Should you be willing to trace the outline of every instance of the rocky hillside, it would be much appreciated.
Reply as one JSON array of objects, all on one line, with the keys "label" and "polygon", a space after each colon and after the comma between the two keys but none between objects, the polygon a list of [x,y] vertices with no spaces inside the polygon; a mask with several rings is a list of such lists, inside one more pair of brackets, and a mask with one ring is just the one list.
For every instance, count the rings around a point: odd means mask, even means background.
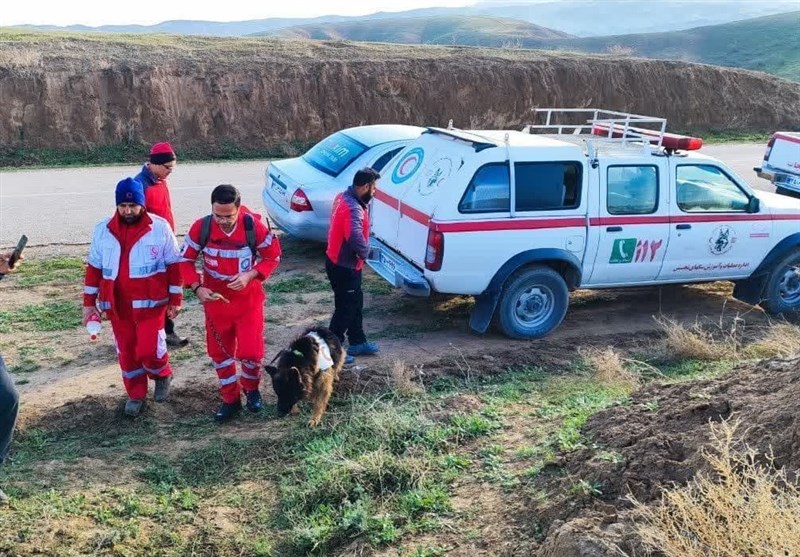
[{"label": "rocky hillside", "polygon": [[6,31],[0,34],[0,94],[3,116],[0,120],[0,149],[70,149],[169,139],[179,147],[201,150],[222,144],[243,146],[276,145],[319,138],[345,126],[386,122],[445,125],[451,117],[457,127],[517,128],[528,121],[533,107],[560,106],[590,106],[666,116],[672,129],[770,131],[800,124],[800,91],[798,84],[752,72],[675,62],[521,51],[463,48],[362,45],[340,42],[319,43],[268,39],[197,38],[162,36],[60,35]]}]

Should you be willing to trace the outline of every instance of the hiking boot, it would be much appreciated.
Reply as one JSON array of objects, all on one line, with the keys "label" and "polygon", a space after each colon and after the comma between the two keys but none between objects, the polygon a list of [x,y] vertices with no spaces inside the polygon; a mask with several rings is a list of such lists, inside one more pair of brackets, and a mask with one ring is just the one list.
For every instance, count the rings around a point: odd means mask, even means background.
[{"label": "hiking boot", "polygon": [[0,506],[8,505],[9,503],[9,499],[7,495],[0,488]]},{"label": "hiking boot", "polygon": [[235,401],[237,402],[229,403],[223,402],[217,410],[214,418],[216,422],[222,423],[226,422],[240,413],[242,406],[241,401]]},{"label": "hiking boot", "polygon": [[165,377],[159,377],[155,378],[155,387],[154,398],[155,402],[163,402],[167,400],[169,396],[170,392],[170,387],[172,380],[172,375]]},{"label": "hiking boot", "polygon": [[259,389],[249,391],[245,391],[246,399],[246,403],[247,409],[251,412],[256,413],[260,411],[263,406],[262,399]]},{"label": "hiking boot", "polygon": [[354,364],[355,362],[355,357],[348,354],[348,355],[345,356],[344,362],[344,366],[350,366]]},{"label": "hiking boot", "polygon": [[167,345],[171,347],[178,348],[186,346],[189,342],[187,338],[180,337],[174,332],[173,332],[166,335],[166,341]]},{"label": "hiking boot", "polygon": [[124,414],[127,416],[134,417],[138,416],[141,412],[144,405],[144,400],[137,400],[129,399],[125,405]]},{"label": "hiking boot", "polygon": [[377,343],[373,342],[364,342],[354,345],[350,345],[347,350],[347,354],[352,356],[367,355],[373,355],[378,353],[380,349]]}]

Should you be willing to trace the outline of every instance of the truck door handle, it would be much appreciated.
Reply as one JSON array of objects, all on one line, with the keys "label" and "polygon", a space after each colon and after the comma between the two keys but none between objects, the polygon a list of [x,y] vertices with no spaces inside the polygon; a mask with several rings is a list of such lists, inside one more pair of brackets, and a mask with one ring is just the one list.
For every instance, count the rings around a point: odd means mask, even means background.
[{"label": "truck door handle", "polygon": [[676,229],[681,230],[686,230],[691,229],[691,225],[689,224],[678,224],[676,227]]},{"label": "truck door handle", "polygon": [[606,228],[607,233],[608,232],[620,232],[624,229],[620,226],[610,226]]}]

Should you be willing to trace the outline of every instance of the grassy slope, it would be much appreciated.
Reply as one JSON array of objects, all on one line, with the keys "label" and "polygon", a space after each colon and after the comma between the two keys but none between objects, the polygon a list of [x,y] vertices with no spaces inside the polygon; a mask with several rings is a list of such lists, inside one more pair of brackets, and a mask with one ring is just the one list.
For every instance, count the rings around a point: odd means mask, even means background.
[{"label": "grassy slope", "polygon": [[667,33],[640,34],[590,38],[563,41],[562,45],[570,48],[594,52],[610,51],[617,46],[633,49],[633,55],[664,59],[673,59],[736,67],[767,72],[784,78],[800,81],[800,11],[726,24]]},{"label": "grassy slope", "polygon": [[476,16],[400,18],[375,21],[358,21],[321,25],[298,26],[280,31],[280,36],[296,38],[325,39],[344,39],[357,41],[414,44],[452,44],[473,46],[571,49],[589,52],[614,52],[652,58],[682,60],[762,71],[800,82],[800,11],[712,26],[700,27],[683,31],[623,35],[577,39],[559,37],[559,32],[514,19]]},{"label": "grassy slope", "polygon": [[409,17],[367,21],[357,21],[292,27],[278,32],[278,36],[290,38],[333,39],[344,39],[369,42],[381,42],[411,44],[453,44],[473,46],[501,46],[518,41],[559,39],[571,37],[568,34],[514,19],[483,16],[435,16],[431,17]]}]

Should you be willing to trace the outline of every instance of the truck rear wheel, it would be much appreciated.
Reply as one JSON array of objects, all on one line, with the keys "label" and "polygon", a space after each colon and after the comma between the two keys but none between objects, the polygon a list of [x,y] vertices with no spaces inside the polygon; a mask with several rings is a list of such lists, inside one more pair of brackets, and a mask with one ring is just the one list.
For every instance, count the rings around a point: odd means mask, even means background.
[{"label": "truck rear wheel", "polygon": [[556,328],[564,318],[568,307],[569,293],[565,280],[559,273],[549,267],[533,266],[517,272],[508,279],[499,302],[498,313],[498,323],[502,332],[509,337],[519,339],[532,339],[544,336]]},{"label": "truck rear wheel", "polygon": [[786,317],[797,317],[800,312],[800,250],[795,250],[785,257],[773,268],[768,277],[763,295],[764,300],[759,304],[769,313],[775,315],[782,315]]}]

